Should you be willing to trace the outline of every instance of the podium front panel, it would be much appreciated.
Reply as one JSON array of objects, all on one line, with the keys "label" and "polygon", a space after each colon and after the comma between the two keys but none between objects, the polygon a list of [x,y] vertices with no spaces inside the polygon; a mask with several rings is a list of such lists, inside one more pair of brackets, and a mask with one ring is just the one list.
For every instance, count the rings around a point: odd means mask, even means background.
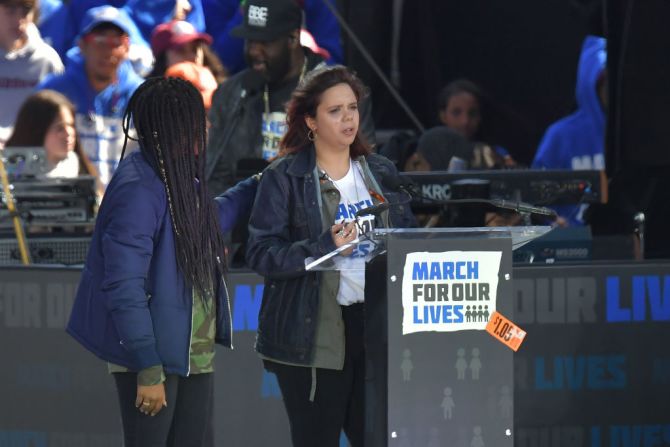
[{"label": "podium front panel", "polygon": [[489,335],[483,328],[494,310],[513,320],[512,257],[512,240],[508,235],[443,234],[418,234],[414,237],[389,235],[387,249],[388,345],[387,381],[388,392],[387,411],[387,446],[501,447],[513,445],[514,386],[513,379],[513,351]]}]

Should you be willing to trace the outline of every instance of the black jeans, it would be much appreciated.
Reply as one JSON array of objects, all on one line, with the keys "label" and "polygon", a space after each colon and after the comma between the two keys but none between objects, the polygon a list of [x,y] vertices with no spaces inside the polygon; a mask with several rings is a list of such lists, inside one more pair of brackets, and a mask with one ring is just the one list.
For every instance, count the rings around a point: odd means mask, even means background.
[{"label": "black jeans", "polygon": [[276,374],[289,420],[293,447],[339,447],[340,432],[344,430],[352,447],[362,447],[364,443],[365,387],[365,355],[363,334],[364,330],[364,304],[355,304],[350,306],[342,306],[345,329],[345,361],[342,371],[316,368],[316,390],[313,402],[309,400],[312,383],[312,368],[286,365],[266,360],[264,364],[267,370]]},{"label": "black jeans", "polygon": [[186,377],[175,375],[167,375],[165,386],[167,405],[155,416],[144,415],[135,406],[137,390],[137,373],[114,373],[121,410],[125,447],[213,447],[213,373],[196,374]]}]

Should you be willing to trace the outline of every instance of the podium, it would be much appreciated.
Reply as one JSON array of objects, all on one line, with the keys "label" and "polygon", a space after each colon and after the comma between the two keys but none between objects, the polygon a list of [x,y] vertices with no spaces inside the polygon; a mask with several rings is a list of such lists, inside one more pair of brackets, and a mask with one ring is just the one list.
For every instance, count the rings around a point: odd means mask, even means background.
[{"label": "podium", "polygon": [[[372,243],[375,248],[367,257],[365,266],[366,342],[366,446],[440,446],[459,447],[514,446],[514,372],[513,351],[489,335],[484,329],[491,314],[496,311],[513,321],[512,250],[549,231],[550,227],[489,227],[482,228],[389,229],[372,231],[350,244]],[[308,270],[338,269],[338,263],[332,260],[343,252],[343,247],[306,265]]]}]

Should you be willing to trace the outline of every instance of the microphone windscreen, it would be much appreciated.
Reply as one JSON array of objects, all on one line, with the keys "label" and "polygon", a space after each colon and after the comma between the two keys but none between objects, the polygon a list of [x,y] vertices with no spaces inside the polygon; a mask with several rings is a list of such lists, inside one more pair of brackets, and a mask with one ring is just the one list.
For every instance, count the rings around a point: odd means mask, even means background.
[{"label": "microphone windscreen", "polygon": [[375,214],[379,214],[384,211],[388,210],[390,207],[390,203],[386,202],[383,202],[379,204],[375,207],[377,208]]},{"label": "microphone windscreen", "polygon": [[404,176],[398,176],[398,178],[401,184],[401,188],[409,189],[413,189],[417,187],[416,183],[414,182],[412,178]]},{"label": "microphone windscreen", "polygon": [[390,208],[390,204],[387,202],[383,202],[376,205],[366,208],[360,210],[355,213],[355,217],[360,217],[370,215],[376,216],[380,214]]},{"label": "microphone windscreen", "polygon": [[408,177],[400,175],[395,176],[387,175],[382,178],[382,185],[386,188],[392,191],[397,192],[403,190],[407,190],[412,191],[417,186],[412,179]]}]

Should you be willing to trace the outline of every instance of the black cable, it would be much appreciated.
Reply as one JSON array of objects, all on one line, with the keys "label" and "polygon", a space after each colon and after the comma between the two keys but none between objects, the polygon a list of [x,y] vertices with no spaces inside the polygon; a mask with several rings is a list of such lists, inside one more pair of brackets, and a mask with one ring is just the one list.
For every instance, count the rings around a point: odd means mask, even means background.
[{"label": "black cable", "polygon": [[614,131],[615,135],[615,142],[617,163],[615,169],[621,170],[622,148],[621,134],[622,124],[622,117],[623,79],[624,67],[633,11],[635,0],[629,0],[624,18],[624,22],[622,27],[622,31],[619,55],[620,55],[617,68],[616,79],[616,110],[614,112],[615,127]]}]

